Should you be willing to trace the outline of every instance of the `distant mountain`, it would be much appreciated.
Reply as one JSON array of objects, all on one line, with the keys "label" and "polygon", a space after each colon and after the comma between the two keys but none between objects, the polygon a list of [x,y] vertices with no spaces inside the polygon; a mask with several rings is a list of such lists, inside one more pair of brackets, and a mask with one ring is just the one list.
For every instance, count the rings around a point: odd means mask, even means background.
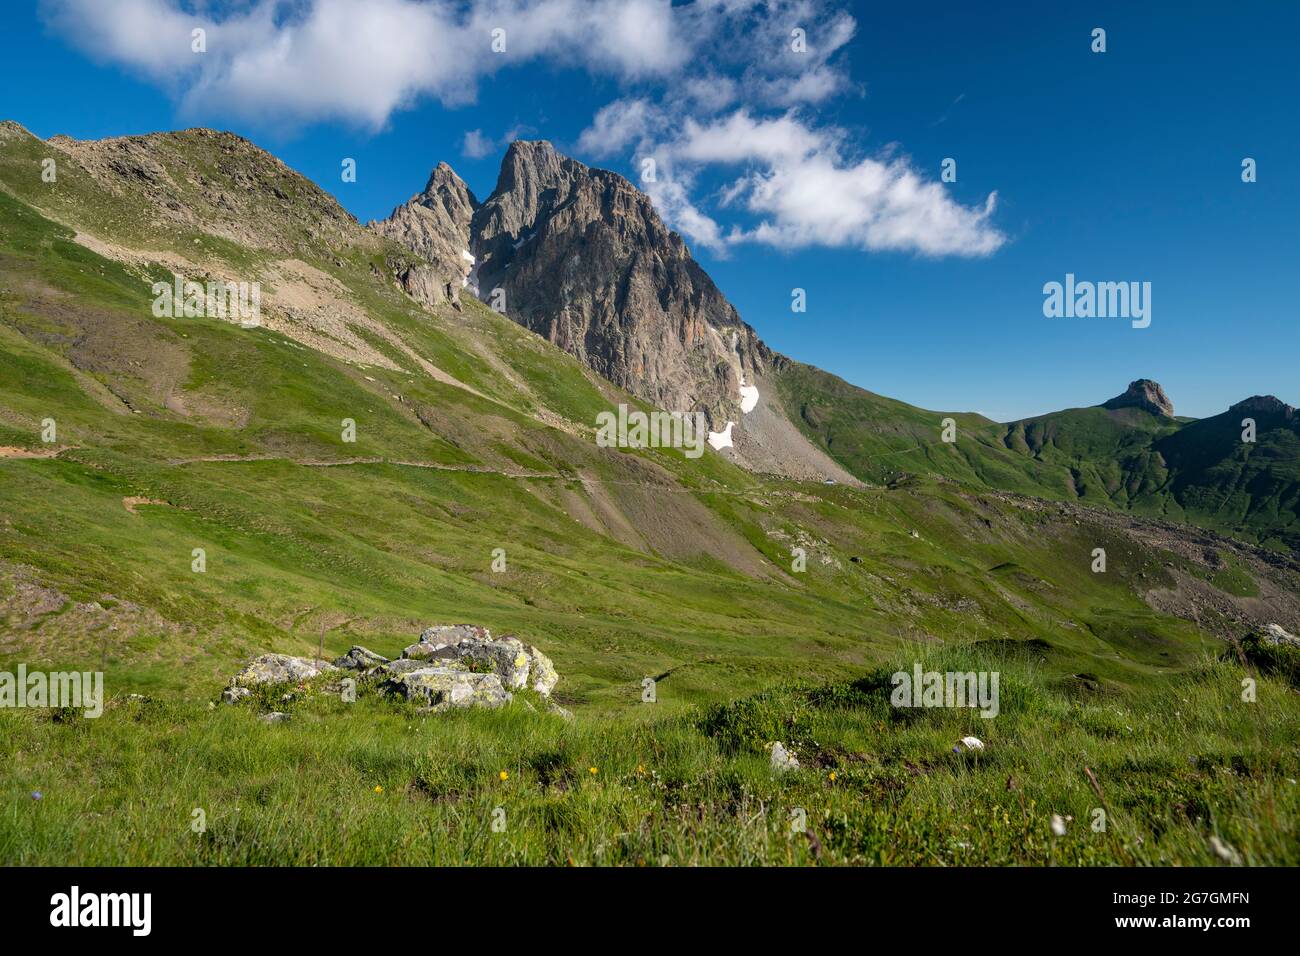
[{"label": "distant mountain", "polygon": [[385,220],[370,224],[372,229],[406,247],[424,259],[432,268],[420,268],[401,260],[392,260],[387,264],[409,295],[430,305],[436,305],[444,301],[459,304],[460,291],[467,283],[475,260],[469,251],[469,226],[479,201],[447,163],[439,163],[432,173],[423,191],[400,206]]},{"label": "distant mountain", "polygon": [[1124,393],[1103,403],[1101,407],[1107,409],[1138,408],[1157,416],[1174,418],[1174,409],[1162,386],[1158,383],[1148,379],[1141,379],[1131,383]]},{"label": "distant mountain", "polygon": [[[866,391],[813,367],[791,363],[783,367],[776,381],[788,409],[811,439],[862,480],[885,483],[905,473],[932,474],[1018,493],[1124,508],[1144,515],[1188,522],[1228,532],[1283,550],[1300,551],[1300,421],[1291,407],[1271,396],[1250,398],[1218,416],[1200,421],[1174,418],[1174,406],[1159,384],[1149,380],[1134,381],[1122,394],[1096,407],[1071,409],[1000,425],[978,415],[923,410]],[[957,423],[957,442],[941,441],[941,420],[950,417]],[[1256,420],[1256,442],[1242,441],[1242,421],[1250,413]]]}]

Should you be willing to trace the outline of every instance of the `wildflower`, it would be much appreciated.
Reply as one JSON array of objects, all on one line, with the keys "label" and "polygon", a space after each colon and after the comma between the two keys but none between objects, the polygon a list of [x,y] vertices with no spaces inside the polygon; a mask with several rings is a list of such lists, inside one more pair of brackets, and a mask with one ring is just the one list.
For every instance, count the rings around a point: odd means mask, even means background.
[{"label": "wildflower", "polygon": [[593,766],[589,768],[589,773],[594,776],[599,772],[596,767]]},{"label": "wildflower", "polygon": [[829,773],[829,780],[832,782],[836,781],[837,775],[834,771]]},{"label": "wildflower", "polygon": [[383,789],[381,785],[376,785],[373,792],[377,794],[383,793]]},{"label": "wildflower", "polygon": [[1066,826],[1065,822],[1061,816],[1057,814],[1053,814],[1050,819],[1050,827],[1053,834],[1058,837],[1062,837],[1066,835]]},{"label": "wildflower", "polygon": [[509,776],[508,772],[504,770],[499,772],[499,778],[502,782],[508,780]]},{"label": "wildflower", "polygon": [[41,791],[34,791],[30,794],[32,799],[38,801],[43,799],[43,795]]},{"label": "wildflower", "polygon": [[959,743],[964,746],[969,750],[983,750],[985,745],[981,740],[973,736],[967,736],[960,739]]},{"label": "wildflower", "polygon": [[643,764],[638,764],[636,771],[637,775],[645,775],[645,768]]}]

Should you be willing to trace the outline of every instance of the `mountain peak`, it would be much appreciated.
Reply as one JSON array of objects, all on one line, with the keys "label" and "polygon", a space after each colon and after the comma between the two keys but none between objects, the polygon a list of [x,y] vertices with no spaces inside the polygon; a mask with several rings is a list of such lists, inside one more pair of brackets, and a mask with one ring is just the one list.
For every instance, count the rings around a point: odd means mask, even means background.
[{"label": "mountain peak", "polygon": [[565,173],[566,165],[576,165],[574,161],[560,156],[548,140],[515,140],[510,143],[501,165],[494,195],[517,193],[533,199],[546,189],[554,186],[566,178]]},{"label": "mountain peak", "polygon": [[468,216],[479,206],[479,202],[467,185],[447,162],[439,162],[431,172],[423,192],[411,200],[431,208],[440,205],[448,209],[453,220],[468,222]]},{"label": "mountain peak", "polygon": [[1131,382],[1125,392],[1103,403],[1101,407],[1109,409],[1118,409],[1132,407],[1140,408],[1152,414],[1167,417],[1174,417],[1174,406],[1159,383],[1149,379],[1140,379]]},{"label": "mountain peak", "polygon": [[456,192],[470,192],[464,182],[450,165],[444,161],[438,163],[431,172],[425,187],[423,194],[428,195],[449,190]]},{"label": "mountain peak", "polygon": [[1267,414],[1279,414],[1288,419],[1294,417],[1296,413],[1296,408],[1271,395],[1256,395],[1238,402],[1230,407],[1229,411],[1240,412],[1244,411]]},{"label": "mountain peak", "polygon": [[507,149],[506,158],[508,159],[513,156],[523,157],[530,161],[536,162],[551,157],[559,158],[559,154],[549,140],[530,140],[516,139],[511,141]]},{"label": "mountain peak", "polygon": [[0,123],[0,133],[16,133],[25,134],[29,137],[34,135],[23,126],[15,121],[11,120],[2,120]]},{"label": "mountain peak", "polygon": [[428,265],[391,260],[388,264],[397,282],[413,297],[429,306],[448,301],[459,307],[459,290],[468,284],[473,261],[468,251],[471,245],[469,223],[480,204],[473,193],[448,163],[440,161],[432,171],[423,191],[395,209],[386,220],[370,223],[370,228],[420,256]]}]

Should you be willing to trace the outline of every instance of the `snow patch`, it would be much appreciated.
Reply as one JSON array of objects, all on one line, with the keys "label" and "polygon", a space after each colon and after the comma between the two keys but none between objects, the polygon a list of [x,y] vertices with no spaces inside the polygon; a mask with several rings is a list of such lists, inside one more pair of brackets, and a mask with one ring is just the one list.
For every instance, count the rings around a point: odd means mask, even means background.
[{"label": "snow patch", "polygon": [[728,447],[733,447],[733,443],[731,435],[732,429],[735,424],[733,421],[728,421],[725,428],[722,432],[710,432],[707,439],[710,446],[717,450]]}]

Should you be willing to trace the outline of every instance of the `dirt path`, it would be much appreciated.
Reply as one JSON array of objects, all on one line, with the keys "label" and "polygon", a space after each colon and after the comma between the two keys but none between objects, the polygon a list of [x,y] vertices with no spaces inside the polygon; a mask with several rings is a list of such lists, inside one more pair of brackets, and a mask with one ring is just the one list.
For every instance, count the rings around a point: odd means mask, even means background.
[{"label": "dirt path", "polygon": [[0,446],[0,459],[8,458],[19,459],[42,459],[56,457],[63,451],[72,446],[65,446],[43,449],[27,449],[14,446]]}]

